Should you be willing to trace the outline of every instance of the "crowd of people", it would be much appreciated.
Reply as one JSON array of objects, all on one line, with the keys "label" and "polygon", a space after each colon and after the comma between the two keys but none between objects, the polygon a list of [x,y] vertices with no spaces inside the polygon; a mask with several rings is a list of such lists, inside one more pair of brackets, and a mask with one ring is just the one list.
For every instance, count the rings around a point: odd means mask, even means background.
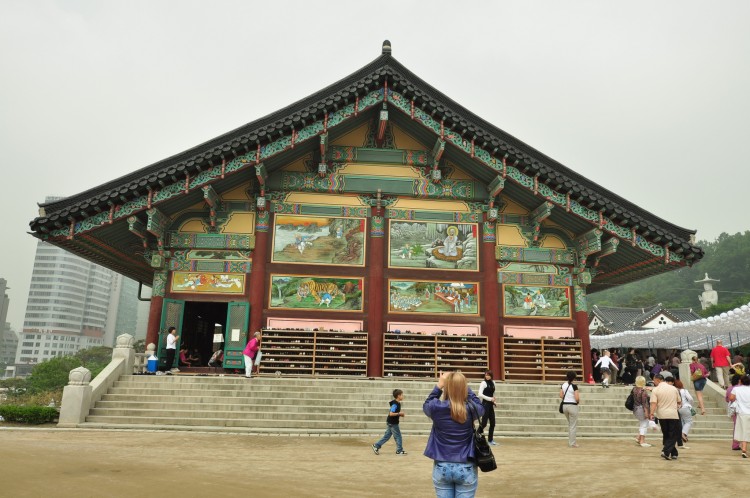
[{"label": "crowd of people", "polygon": [[[591,352],[593,375],[594,381],[605,387],[619,383],[627,385],[634,385],[637,377],[642,375],[650,382],[656,374],[663,373],[679,378],[680,353],[678,351],[660,350],[655,353],[646,350],[628,349],[626,353],[617,350],[603,351],[593,348]],[[718,384],[723,388],[728,387],[731,376],[735,374],[744,375],[748,368],[747,360],[737,348],[732,355],[723,344],[721,340],[717,340],[714,349],[697,352],[697,362],[703,366],[708,374],[714,373]]]},{"label": "crowd of people", "polygon": [[[678,353],[661,355],[657,359],[650,353],[646,358],[633,348],[621,357],[616,352],[592,350],[592,364],[594,375],[604,388],[609,387],[610,376],[616,384],[618,377],[623,384],[632,385],[632,411],[639,424],[635,442],[642,447],[653,446],[645,441],[649,428],[660,428],[662,433],[662,449],[660,455],[666,460],[674,460],[678,458],[680,448],[686,449],[694,418],[698,413],[694,406],[695,401],[686,387],[692,382],[701,416],[706,414],[702,392],[713,371],[719,388],[726,389],[726,401],[730,407],[730,413],[734,424],[732,449],[741,451],[742,458],[748,458],[747,443],[750,439],[750,377],[746,373],[746,360],[739,350],[734,351],[734,357],[719,339],[712,349],[701,356],[692,356],[689,367],[690,379],[680,379],[679,365],[681,361]],[[578,405],[578,399],[574,400],[567,394],[571,387],[577,392],[577,388],[572,382],[575,377],[574,372],[561,387],[560,394],[564,404]],[[575,447],[575,429],[577,410],[564,410],[569,423],[569,444]]]}]

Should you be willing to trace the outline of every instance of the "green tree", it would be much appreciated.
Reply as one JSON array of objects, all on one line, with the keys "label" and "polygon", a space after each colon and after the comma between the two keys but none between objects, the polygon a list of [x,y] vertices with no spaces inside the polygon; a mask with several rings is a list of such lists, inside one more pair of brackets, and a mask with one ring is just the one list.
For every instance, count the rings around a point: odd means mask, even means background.
[{"label": "green tree", "polygon": [[30,377],[28,379],[28,388],[30,392],[35,393],[59,389],[67,384],[70,370],[81,366],[81,362],[78,358],[71,356],[64,356],[50,359],[35,366]]},{"label": "green tree", "polygon": [[718,315],[724,312],[735,309],[750,302],[750,294],[747,294],[728,303],[714,305],[707,308],[697,312],[703,317],[708,317]]},{"label": "green tree", "polygon": [[[732,235],[723,233],[714,241],[700,241],[696,244],[703,249],[705,254],[701,261],[692,267],[688,267],[592,294],[588,295],[590,305],[634,307],[640,307],[661,303],[665,306],[691,308],[697,311],[701,309],[698,297],[704,289],[694,282],[702,279],[707,272],[711,278],[721,280],[715,287],[719,294],[719,303],[735,302],[738,296],[750,295],[750,230]],[[746,298],[743,305],[749,302]]]}]

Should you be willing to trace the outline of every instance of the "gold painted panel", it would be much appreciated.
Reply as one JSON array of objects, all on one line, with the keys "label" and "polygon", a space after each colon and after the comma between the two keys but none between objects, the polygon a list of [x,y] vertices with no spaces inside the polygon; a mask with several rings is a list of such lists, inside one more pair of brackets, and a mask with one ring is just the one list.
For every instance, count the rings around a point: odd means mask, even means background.
[{"label": "gold painted panel", "polygon": [[331,140],[330,145],[335,146],[344,146],[365,147],[367,133],[370,125],[366,123],[361,126],[333,140]]},{"label": "gold painted panel", "polygon": [[179,227],[178,232],[183,233],[208,233],[208,227],[203,220],[197,218],[193,218],[186,221]]},{"label": "gold painted panel", "polygon": [[527,240],[523,235],[519,226],[518,225],[504,224],[497,223],[496,236],[497,245],[501,245],[519,247],[527,247]]},{"label": "gold painted panel", "polygon": [[471,213],[471,209],[467,203],[460,201],[434,200],[417,199],[401,197],[395,201],[391,207],[393,209],[419,210],[430,211],[453,212]]},{"label": "gold painted panel", "polygon": [[255,232],[256,212],[239,211],[235,211],[229,214],[228,219],[221,228],[220,233],[226,233],[251,234]]},{"label": "gold painted panel", "polygon": [[313,193],[291,192],[286,197],[283,202],[293,204],[333,205],[338,206],[356,206],[358,207],[367,205],[360,200],[358,196],[354,194],[348,195],[344,194],[340,195],[336,195]]}]

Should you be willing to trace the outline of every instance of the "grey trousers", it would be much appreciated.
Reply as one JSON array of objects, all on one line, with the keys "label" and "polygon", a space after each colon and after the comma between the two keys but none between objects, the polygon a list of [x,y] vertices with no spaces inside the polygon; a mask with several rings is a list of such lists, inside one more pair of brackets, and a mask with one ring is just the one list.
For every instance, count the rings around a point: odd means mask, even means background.
[{"label": "grey trousers", "polygon": [[576,444],[576,433],[577,421],[579,410],[579,406],[571,404],[563,404],[563,412],[568,421],[568,426],[569,430],[568,441],[569,446],[572,446]]}]

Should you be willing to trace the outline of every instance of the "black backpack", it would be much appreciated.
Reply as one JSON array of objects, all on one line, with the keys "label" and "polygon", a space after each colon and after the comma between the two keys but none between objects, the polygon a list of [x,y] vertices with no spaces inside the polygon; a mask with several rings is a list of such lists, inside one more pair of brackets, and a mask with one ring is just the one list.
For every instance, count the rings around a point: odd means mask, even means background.
[{"label": "black backpack", "polygon": [[634,401],[635,403],[634,396],[634,389],[632,389],[625,402],[625,408],[629,410],[629,411],[633,411],[634,409]]}]

